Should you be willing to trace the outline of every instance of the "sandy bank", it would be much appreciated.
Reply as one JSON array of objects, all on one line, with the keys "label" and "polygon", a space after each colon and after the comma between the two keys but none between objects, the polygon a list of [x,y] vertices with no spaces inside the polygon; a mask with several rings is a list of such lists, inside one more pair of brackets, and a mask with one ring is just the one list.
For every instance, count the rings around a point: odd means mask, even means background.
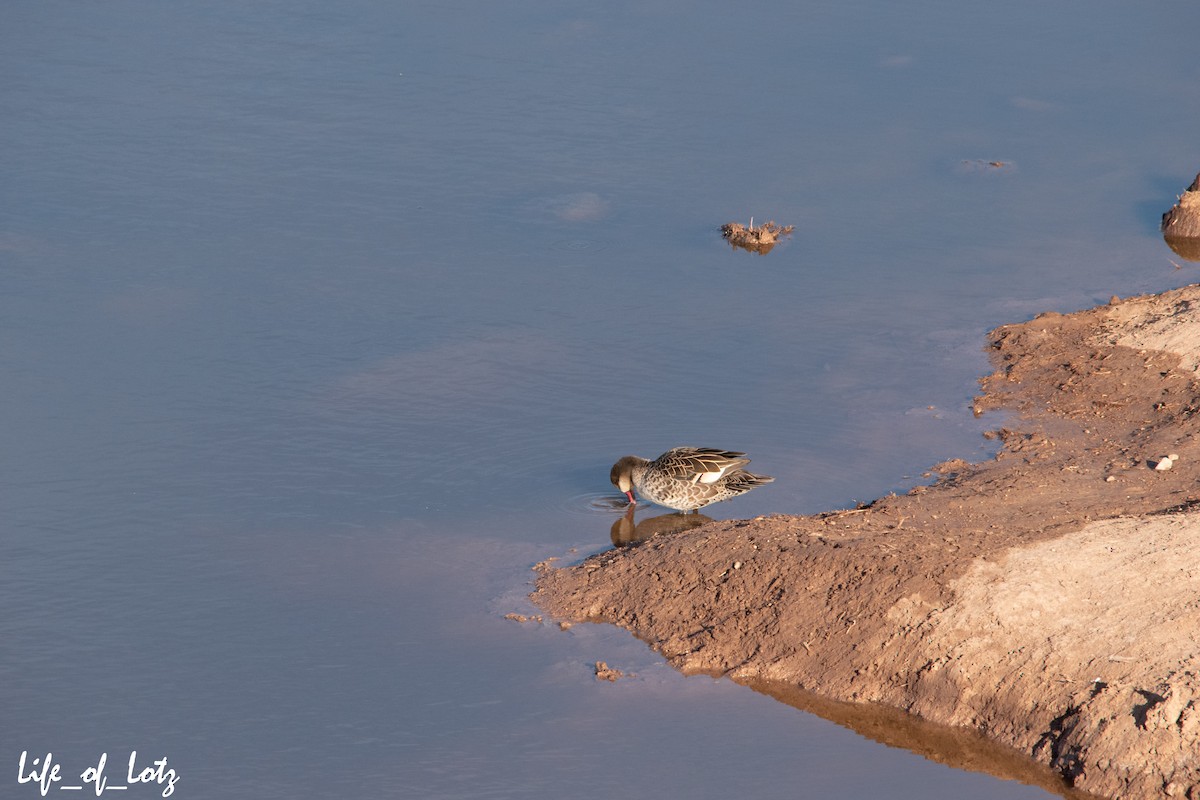
[{"label": "sandy bank", "polygon": [[[997,435],[1004,445],[994,462],[942,464],[936,485],[880,499],[867,507],[812,516],[720,522],[596,556],[577,566],[542,573],[533,600],[560,618],[608,622],[628,628],[684,671],[720,672],[743,682],[795,688],[829,700],[881,704],[940,724],[965,727],[1050,767],[1077,789],[1108,797],[1200,797],[1200,382],[1200,288],[1195,286],[1066,315],[1050,314],[991,332],[994,373],[983,380],[977,413],[1004,407],[1017,413]],[[1167,471],[1152,467],[1170,453],[1179,457]]]}]

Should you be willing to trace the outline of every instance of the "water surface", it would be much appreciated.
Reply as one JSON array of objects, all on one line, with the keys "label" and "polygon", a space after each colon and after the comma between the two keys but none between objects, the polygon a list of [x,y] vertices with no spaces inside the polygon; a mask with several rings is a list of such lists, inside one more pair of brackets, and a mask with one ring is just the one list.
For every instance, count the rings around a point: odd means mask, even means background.
[{"label": "water surface", "polygon": [[[610,546],[607,470],[616,457],[687,444],[746,450],[777,483],[707,512],[715,518],[822,511],[911,487],[934,462],[990,453],[968,408],[989,327],[1195,280],[1198,272],[1162,246],[1155,225],[1195,172],[1195,4],[1062,3],[861,5],[632,3],[593,9],[550,3],[113,3],[15,2],[7,6],[1,35],[0,406],[7,424],[0,453],[1,757],[9,795],[35,797],[36,786],[14,781],[19,755],[50,752],[74,776],[108,752],[114,782],[131,750],[179,770],[175,797],[597,797],[601,796],[1043,798],[1046,791],[930,763],[721,680],[679,676],[620,630],[518,624],[532,564],[551,555],[571,559]],[[716,227],[752,216],[797,225],[793,237],[764,258],[729,250]],[[638,675],[611,685],[592,679],[596,659]]]}]

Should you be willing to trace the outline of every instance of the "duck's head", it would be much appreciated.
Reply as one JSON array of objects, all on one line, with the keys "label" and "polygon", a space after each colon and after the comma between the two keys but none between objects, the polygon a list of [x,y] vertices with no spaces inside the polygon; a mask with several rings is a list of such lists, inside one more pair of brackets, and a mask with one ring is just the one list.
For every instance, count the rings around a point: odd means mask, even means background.
[{"label": "duck's head", "polygon": [[628,497],[630,504],[637,503],[633,493],[632,475],[634,466],[643,460],[636,456],[625,456],[615,463],[610,473],[610,482]]}]

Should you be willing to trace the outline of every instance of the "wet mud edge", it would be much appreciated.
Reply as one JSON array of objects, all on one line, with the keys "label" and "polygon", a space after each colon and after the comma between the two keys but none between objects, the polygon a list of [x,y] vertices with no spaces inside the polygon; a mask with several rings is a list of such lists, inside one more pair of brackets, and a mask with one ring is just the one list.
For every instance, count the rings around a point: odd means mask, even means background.
[{"label": "wet mud edge", "polygon": [[[936,483],[853,510],[722,522],[593,556],[575,567],[541,569],[532,599],[559,619],[610,623],[629,629],[683,672],[720,674],[781,696],[798,692],[820,703],[872,704],[941,725],[965,728],[1054,772],[1072,789],[1053,790],[1107,797],[1183,797],[1200,800],[1200,474],[1200,286],[1190,286],[1065,315],[1052,313],[994,330],[987,338],[994,372],[983,379],[975,413],[996,412],[1003,448],[992,462],[944,462]],[[1169,470],[1153,468],[1166,455],[1177,455]]]}]

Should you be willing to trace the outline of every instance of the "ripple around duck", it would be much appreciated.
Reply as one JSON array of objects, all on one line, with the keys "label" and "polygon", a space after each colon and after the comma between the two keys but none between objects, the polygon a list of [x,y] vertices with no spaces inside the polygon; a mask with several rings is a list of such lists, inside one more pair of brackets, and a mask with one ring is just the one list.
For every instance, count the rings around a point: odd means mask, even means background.
[{"label": "ripple around duck", "polygon": [[559,505],[560,509],[567,512],[586,515],[622,513],[628,506],[628,501],[624,496],[601,492],[588,492],[565,498]]}]

